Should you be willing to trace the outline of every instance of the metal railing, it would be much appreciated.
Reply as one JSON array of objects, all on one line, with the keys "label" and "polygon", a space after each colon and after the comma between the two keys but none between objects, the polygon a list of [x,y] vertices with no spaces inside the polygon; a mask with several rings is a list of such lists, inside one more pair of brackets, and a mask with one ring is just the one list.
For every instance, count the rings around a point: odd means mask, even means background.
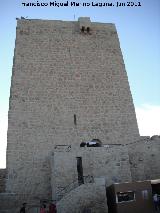
[{"label": "metal railing", "polygon": [[61,190],[57,191],[57,196],[58,194],[57,198],[57,202],[58,201],[61,199],[62,199],[63,196],[68,193],[74,189],[79,186],[78,180],[74,180],[72,183],[64,187],[60,187],[59,189]]}]

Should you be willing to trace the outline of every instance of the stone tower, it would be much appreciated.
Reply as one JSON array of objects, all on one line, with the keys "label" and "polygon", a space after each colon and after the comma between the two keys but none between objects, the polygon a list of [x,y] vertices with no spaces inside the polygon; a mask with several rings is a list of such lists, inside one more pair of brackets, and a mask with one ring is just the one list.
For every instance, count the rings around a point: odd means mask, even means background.
[{"label": "stone tower", "polygon": [[91,22],[89,18],[79,18],[79,21],[61,21],[20,19],[17,24],[15,48],[8,120],[7,170],[8,169],[7,191],[16,193],[20,195],[24,194],[28,197],[51,197],[50,174],[50,157],[55,145],[70,145],[74,148],[79,146],[82,141],[86,141],[96,138],[101,140],[102,144],[123,144],[131,142],[137,139],[139,135],[133,102],[129,86],[119,42],[117,32],[114,24],[108,24]]}]

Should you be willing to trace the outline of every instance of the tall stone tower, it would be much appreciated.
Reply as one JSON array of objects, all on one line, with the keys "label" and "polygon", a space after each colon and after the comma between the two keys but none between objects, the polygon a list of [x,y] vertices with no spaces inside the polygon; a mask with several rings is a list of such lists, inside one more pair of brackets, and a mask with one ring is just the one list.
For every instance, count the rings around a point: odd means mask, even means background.
[{"label": "tall stone tower", "polygon": [[124,144],[136,140],[139,136],[135,112],[124,64],[116,29],[114,24],[94,23],[87,17],[74,21],[31,20],[27,19],[18,20],[17,27],[12,80],[8,121],[7,167],[8,171],[7,191],[34,197],[51,197],[50,176],[50,157],[55,145],[70,145],[74,148],[79,146],[82,141],[87,141],[95,138],[101,140],[102,144]]}]

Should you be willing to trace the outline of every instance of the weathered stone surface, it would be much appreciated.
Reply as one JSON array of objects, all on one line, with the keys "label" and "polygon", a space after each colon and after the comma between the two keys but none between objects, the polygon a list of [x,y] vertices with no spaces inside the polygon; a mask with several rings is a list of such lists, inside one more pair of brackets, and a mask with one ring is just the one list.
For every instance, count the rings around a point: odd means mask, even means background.
[{"label": "weathered stone surface", "polygon": [[4,193],[5,191],[6,179],[7,173],[6,169],[0,169],[0,193]]},{"label": "weathered stone surface", "polygon": [[56,200],[62,199],[66,207],[68,200],[68,195],[74,197],[72,193],[78,186],[77,157],[81,157],[82,161],[84,181],[84,186],[86,183],[86,177],[90,177],[91,182],[101,182],[108,186],[114,183],[118,183],[136,181],[140,181],[158,179],[160,178],[160,171],[159,167],[160,161],[160,136],[149,138],[151,137],[141,137],[139,140],[129,144],[119,146],[115,145],[110,145],[107,147],[89,147],[73,149],[63,149],[55,150],[52,156],[51,166],[52,170],[52,179],[53,199]]},{"label": "weathered stone surface", "polygon": [[69,193],[57,203],[57,207],[58,213],[83,213],[85,209],[86,210],[90,210],[93,213],[108,213],[107,201],[106,196],[106,190],[105,185],[100,185],[93,183],[89,183],[91,184],[84,184],[80,186],[73,190]]},{"label": "weathered stone surface", "polygon": [[130,163],[131,171],[132,175],[132,179],[133,181],[144,180],[149,180],[160,179],[160,166],[159,168],[160,162],[160,136],[155,136],[150,139],[146,137],[136,143],[134,143],[128,146]]},{"label": "weathered stone surface", "polygon": [[5,213],[3,212],[9,213],[18,212],[19,208],[20,205],[21,207],[21,202],[22,202],[21,198],[16,195],[17,194],[11,193],[0,193],[0,213]]},{"label": "weathered stone surface", "polygon": [[54,155],[52,157],[52,186],[53,200],[57,200],[62,197],[66,193],[68,193],[67,189],[71,188],[72,190],[78,186],[77,159],[77,157],[82,157],[83,174],[84,178],[93,177],[93,183],[95,178],[103,178],[106,186],[113,184],[111,183],[131,182],[131,175],[129,161],[128,151],[127,147],[121,146],[115,146],[110,148],[100,147],[95,147],[89,148],[89,147],[70,150],[71,151],[60,151],[54,152]]},{"label": "weathered stone surface", "polygon": [[[13,70],[8,119],[8,134],[7,157],[8,178],[7,179],[7,192],[22,193],[40,198],[51,198],[51,189],[50,185],[51,171],[49,161],[51,153],[55,145],[70,145],[77,147],[82,141],[97,138],[101,140],[103,144],[123,143],[124,144],[136,140],[139,135],[134,108],[124,64],[117,34],[114,24],[90,23],[90,33],[81,33],[78,21],[70,22],[66,21],[32,20],[22,19],[17,22],[16,42],[14,58]],[[116,171],[121,165],[115,165]]]},{"label": "weathered stone surface", "polygon": [[26,209],[27,213],[38,213],[40,209],[40,204],[39,199],[34,198],[36,197],[31,197],[26,194],[22,194],[8,193],[0,193],[0,213],[19,213],[23,203],[27,203]]}]

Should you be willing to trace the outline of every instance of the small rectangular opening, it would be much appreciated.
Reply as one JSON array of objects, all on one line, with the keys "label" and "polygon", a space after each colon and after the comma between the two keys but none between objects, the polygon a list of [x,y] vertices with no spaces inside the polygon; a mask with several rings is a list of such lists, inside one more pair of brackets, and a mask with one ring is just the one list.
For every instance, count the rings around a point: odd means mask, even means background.
[{"label": "small rectangular opening", "polygon": [[79,185],[84,184],[83,170],[82,161],[82,157],[77,157],[77,167],[78,177],[78,181]]},{"label": "small rectangular opening", "polygon": [[76,114],[74,114],[74,125],[77,125],[77,121]]},{"label": "small rectangular opening", "polygon": [[117,202],[117,203],[126,202],[134,201],[135,199],[135,192],[133,191],[129,191],[125,192],[117,192],[116,198]]}]

